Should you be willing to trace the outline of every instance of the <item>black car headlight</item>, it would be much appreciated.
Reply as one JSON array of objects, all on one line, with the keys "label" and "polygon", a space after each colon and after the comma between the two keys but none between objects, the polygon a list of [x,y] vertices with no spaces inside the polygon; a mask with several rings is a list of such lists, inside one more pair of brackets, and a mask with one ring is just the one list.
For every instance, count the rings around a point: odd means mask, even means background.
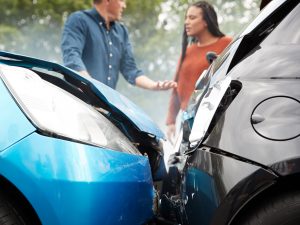
[{"label": "black car headlight", "polygon": [[216,111],[223,97],[231,82],[231,76],[227,76],[220,80],[211,83],[208,89],[204,93],[196,113],[189,139],[191,146],[195,146],[202,141],[207,131]]}]

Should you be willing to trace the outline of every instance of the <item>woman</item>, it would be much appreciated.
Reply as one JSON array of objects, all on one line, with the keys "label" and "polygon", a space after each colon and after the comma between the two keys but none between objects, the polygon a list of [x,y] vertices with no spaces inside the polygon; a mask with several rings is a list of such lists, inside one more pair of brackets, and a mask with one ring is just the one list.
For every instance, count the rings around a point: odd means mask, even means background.
[{"label": "woman", "polygon": [[220,54],[226,46],[230,43],[232,39],[221,32],[218,25],[217,15],[213,7],[208,3],[204,1],[200,1],[193,4],[188,8],[185,19],[182,46],[182,52],[175,77],[175,81],[177,81],[177,88],[173,90],[171,97],[167,119],[166,123],[168,127],[167,130],[167,135],[170,141],[172,141],[175,135],[176,130],[175,125],[177,115],[180,109],[185,110],[187,106],[189,99],[193,92],[195,84],[202,72],[210,66],[206,58],[206,53],[210,51]]}]

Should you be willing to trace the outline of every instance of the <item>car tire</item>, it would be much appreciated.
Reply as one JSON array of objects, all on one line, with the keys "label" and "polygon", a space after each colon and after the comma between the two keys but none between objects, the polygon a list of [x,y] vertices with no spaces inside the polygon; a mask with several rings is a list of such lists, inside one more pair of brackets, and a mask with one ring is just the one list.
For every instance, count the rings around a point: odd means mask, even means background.
[{"label": "car tire", "polygon": [[0,194],[0,225],[25,225],[25,223],[21,216],[19,214],[16,209],[11,202],[6,196],[1,193]]},{"label": "car tire", "polygon": [[258,202],[259,206],[254,208],[251,212],[244,213],[242,217],[237,224],[242,225],[300,225],[300,191],[294,191],[292,192],[286,193],[282,195],[275,196],[270,199],[265,200],[263,203],[259,203]]}]

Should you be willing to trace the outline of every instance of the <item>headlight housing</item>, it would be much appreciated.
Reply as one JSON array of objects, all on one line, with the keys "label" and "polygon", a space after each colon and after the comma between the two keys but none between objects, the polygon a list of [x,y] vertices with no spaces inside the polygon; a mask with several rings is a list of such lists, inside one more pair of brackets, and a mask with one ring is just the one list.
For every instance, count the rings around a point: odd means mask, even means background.
[{"label": "headlight housing", "polygon": [[20,107],[30,120],[42,133],[69,139],[97,146],[134,154],[141,154],[134,145],[129,141],[125,135],[106,118],[92,107],[66,91],[44,80],[34,72],[28,69],[17,67],[4,65],[0,65],[0,70],[2,79]]},{"label": "headlight housing", "polygon": [[223,97],[231,82],[231,78],[232,77],[228,76],[224,78],[215,82],[211,82],[209,87],[204,93],[196,113],[192,129],[189,137],[189,141],[191,146],[195,146],[202,141],[207,131],[216,111]]}]

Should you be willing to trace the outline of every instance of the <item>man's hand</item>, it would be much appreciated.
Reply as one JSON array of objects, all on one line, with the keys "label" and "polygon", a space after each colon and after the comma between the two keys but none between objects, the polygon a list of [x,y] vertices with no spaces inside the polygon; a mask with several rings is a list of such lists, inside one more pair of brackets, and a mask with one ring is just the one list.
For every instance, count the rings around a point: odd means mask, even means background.
[{"label": "man's hand", "polygon": [[86,71],[78,71],[79,74],[84,77],[91,78],[90,74]]},{"label": "man's hand", "polygon": [[177,87],[177,83],[173,81],[167,81],[169,80],[163,81],[156,81],[158,82],[151,80],[151,79],[144,75],[137,77],[135,81],[136,81],[136,86],[146,89],[153,90],[166,90],[170,89],[175,88]]}]

